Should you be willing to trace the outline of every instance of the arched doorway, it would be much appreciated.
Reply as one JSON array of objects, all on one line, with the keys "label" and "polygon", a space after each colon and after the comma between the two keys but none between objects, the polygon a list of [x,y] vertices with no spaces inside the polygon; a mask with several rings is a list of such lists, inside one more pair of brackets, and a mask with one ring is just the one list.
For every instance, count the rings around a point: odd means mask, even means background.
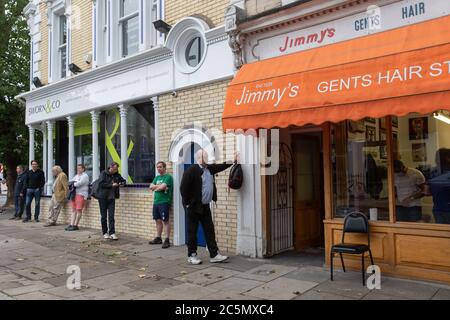
[{"label": "arched doorway", "polygon": [[[203,128],[186,128],[177,134],[172,143],[169,150],[169,159],[173,165],[174,189],[173,203],[174,223],[174,245],[182,245],[186,243],[186,219],[184,209],[182,205],[181,197],[179,189],[184,170],[194,163],[195,163],[195,153],[201,148],[205,149],[208,152],[210,161],[214,161],[217,156],[218,149],[214,141],[214,138],[209,136]],[[203,230],[199,227],[198,240],[199,245],[205,245],[204,242]]]}]

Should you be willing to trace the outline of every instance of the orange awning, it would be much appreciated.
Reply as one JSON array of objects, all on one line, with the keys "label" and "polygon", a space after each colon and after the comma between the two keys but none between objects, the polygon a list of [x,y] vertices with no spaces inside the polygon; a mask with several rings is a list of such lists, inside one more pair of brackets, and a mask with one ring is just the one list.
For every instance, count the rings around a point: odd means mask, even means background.
[{"label": "orange awning", "polygon": [[450,27],[450,16],[441,18],[336,44],[244,65],[228,87],[223,117],[223,129],[237,129],[285,127],[291,125],[319,124],[327,121],[336,122],[347,119],[356,120],[366,117],[377,118],[388,115],[404,115],[411,112],[428,113],[440,109],[447,109],[450,105]]}]

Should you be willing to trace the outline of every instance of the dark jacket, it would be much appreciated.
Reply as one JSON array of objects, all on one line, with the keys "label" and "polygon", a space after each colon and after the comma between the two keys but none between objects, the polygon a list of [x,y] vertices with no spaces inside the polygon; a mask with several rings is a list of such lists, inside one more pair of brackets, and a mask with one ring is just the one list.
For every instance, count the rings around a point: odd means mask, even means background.
[{"label": "dark jacket", "polygon": [[21,192],[24,196],[25,195],[26,189],[25,181],[27,173],[28,172],[23,172],[22,174],[18,175],[15,183],[14,194],[14,196],[20,196]]},{"label": "dark jacket", "polygon": [[32,170],[28,170],[26,175],[25,182],[26,188],[33,189],[41,189],[44,187],[45,183],[45,176],[43,171],[39,169],[35,171]]},{"label": "dark jacket", "polygon": [[[180,191],[182,198],[182,202],[184,207],[188,206],[192,208],[197,211],[200,211],[202,207],[202,176],[203,172],[198,164],[195,164],[186,169],[183,175],[180,187]],[[213,177],[218,173],[223,171],[232,166],[233,165],[224,163],[222,164],[214,164],[208,165],[208,169]],[[215,203],[217,200],[217,191],[215,182],[214,178],[213,189],[213,197],[212,199]]]},{"label": "dark jacket", "polygon": [[97,197],[100,199],[116,199],[120,198],[120,188],[111,186],[113,183],[117,183],[121,185],[125,185],[126,183],[125,179],[118,173],[112,175],[106,170],[100,174],[99,181],[99,191]]}]

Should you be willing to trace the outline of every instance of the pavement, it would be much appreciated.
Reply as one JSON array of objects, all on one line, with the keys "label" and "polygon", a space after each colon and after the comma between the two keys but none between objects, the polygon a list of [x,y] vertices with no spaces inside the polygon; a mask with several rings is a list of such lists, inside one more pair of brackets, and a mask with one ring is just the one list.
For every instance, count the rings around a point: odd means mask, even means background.
[{"label": "pavement", "polygon": [[[271,259],[254,259],[231,254],[228,263],[213,264],[209,262],[206,250],[202,248],[199,253],[204,262],[196,267],[187,264],[185,246],[162,249],[159,245],[153,246],[147,244],[148,240],[121,234],[118,241],[104,240],[98,230],[84,229],[74,232],[64,232],[64,225],[48,228],[43,228],[43,223],[13,221],[7,220],[13,214],[10,210],[8,214],[0,215],[0,300],[137,300],[262,300],[373,300],[450,299],[450,286],[442,284],[399,279],[382,276],[381,289],[370,290],[362,285],[360,273],[336,271],[335,281],[329,281],[329,270],[323,264],[323,252],[287,253]],[[73,274],[67,269],[71,266],[79,267],[81,286],[72,290],[67,287],[68,278]]]}]

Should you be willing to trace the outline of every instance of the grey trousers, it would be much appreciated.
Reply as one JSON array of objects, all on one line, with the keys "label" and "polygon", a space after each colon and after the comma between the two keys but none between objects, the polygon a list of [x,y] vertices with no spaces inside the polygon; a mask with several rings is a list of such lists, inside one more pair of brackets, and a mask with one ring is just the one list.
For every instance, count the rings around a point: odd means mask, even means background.
[{"label": "grey trousers", "polygon": [[64,200],[63,202],[57,202],[54,196],[53,196],[50,203],[49,207],[48,218],[48,222],[51,223],[56,223],[57,220],[62,208],[64,204]]}]

